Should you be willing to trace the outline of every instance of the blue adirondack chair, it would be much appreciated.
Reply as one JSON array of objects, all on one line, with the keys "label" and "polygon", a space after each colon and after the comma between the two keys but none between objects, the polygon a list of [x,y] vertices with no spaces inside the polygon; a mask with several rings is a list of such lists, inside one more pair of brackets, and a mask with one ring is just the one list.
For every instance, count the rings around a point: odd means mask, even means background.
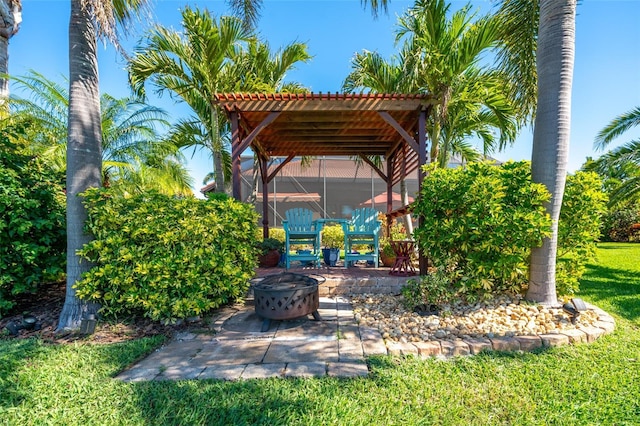
[{"label": "blue adirondack chair", "polygon": [[[302,208],[296,208],[285,211],[286,220],[283,221],[283,226],[285,233],[285,239],[286,269],[289,269],[292,261],[298,260],[304,263],[312,261],[318,266],[321,252],[320,247],[320,232],[323,224],[313,221],[313,215],[311,210]],[[291,245],[304,245],[312,248],[311,253],[292,253]]]},{"label": "blue adirondack chair", "polygon": [[[360,260],[365,260],[373,262],[376,268],[378,267],[379,257],[379,236],[381,224],[378,218],[378,212],[372,208],[360,208],[353,211],[351,220],[343,224],[345,247],[345,266],[349,267],[351,263]],[[357,245],[367,245],[371,249],[365,253],[354,253],[353,247]]]}]

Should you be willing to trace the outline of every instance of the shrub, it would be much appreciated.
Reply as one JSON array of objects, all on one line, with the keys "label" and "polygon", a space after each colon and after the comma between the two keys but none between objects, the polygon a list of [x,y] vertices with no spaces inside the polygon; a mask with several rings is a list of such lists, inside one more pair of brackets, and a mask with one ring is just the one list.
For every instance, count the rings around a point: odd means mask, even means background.
[{"label": "shrub", "polygon": [[467,168],[437,169],[426,165],[427,175],[422,185],[421,196],[413,211],[423,217],[422,225],[413,232],[422,252],[431,259],[436,267],[452,270],[451,279],[456,291],[468,298],[488,296],[491,292],[520,292],[527,285],[530,248],[541,245],[543,237],[550,235],[550,219],[542,203],[549,200],[550,195],[543,185],[531,183],[530,166],[528,162],[509,162],[499,167],[484,163],[470,163]]},{"label": "shrub", "polygon": [[174,198],[154,192],[127,197],[113,197],[108,190],[90,190],[85,194],[89,217],[87,228],[96,238],[79,252],[84,258],[96,264],[76,286],[79,297],[101,303],[103,313],[108,316],[124,314],[142,314],[156,320],[170,320],[198,315],[244,296],[257,263],[258,252],[256,236],[257,215],[251,206],[228,198],[203,201],[193,198]]},{"label": "shrub", "polygon": [[633,206],[633,205],[623,209],[611,210],[604,215],[602,219],[602,226],[601,231],[603,241],[622,242],[634,242],[632,226],[635,224],[640,223],[640,206]]},{"label": "shrub", "polygon": [[284,244],[286,239],[285,234],[285,232],[283,228],[269,228],[269,237],[278,240]]},{"label": "shrub", "polygon": [[65,264],[66,233],[65,218],[65,197],[63,187],[64,176],[47,167],[40,159],[21,153],[21,147],[11,140],[19,130],[4,128],[0,134],[0,314],[13,306],[12,295],[35,292],[39,284],[60,278],[64,272]]},{"label": "shrub", "polygon": [[412,310],[416,307],[421,305],[442,307],[443,305],[452,302],[457,295],[452,285],[449,274],[441,267],[428,274],[417,279],[409,279],[407,283],[401,290],[403,298],[403,303],[406,309]]},{"label": "shrub", "polygon": [[566,184],[558,226],[558,244],[556,274],[556,287],[558,295],[570,295],[578,291],[579,281],[585,270],[586,263],[595,258],[596,242],[600,236],[601,220],[606,211],[607,196],[602,190],[602,181],[595,172],[580,172],[567,176]]},{"label": "shrub", "polygon": [[333,248],[344,249],[344,233],[343,229],[341,225],[328,225],[323,228],[321,232],[321,237],[322,245],[326,248]]}]

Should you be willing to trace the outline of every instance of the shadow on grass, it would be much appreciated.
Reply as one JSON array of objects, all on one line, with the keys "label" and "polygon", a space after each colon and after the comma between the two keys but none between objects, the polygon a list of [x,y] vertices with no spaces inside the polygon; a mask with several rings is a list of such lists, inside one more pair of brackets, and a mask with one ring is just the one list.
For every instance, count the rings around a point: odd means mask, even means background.
[{"label": "shadow on grass", "polygon": [[597,306],[599,301],[605,301],[615,310],[614,313],[628,320],[636,322],[640,319],[640,277],[637,272],[621,269],[617,269],[594,265],[589,265],[585,274],[580,284],[580,294],[585,296],[592,300]]},{"label": "shadow on grass", "polygon": [[[279,378],[228,382],[215,380],[144,382],[133,384],[137,407],[137,413],[143,417],[143,421],[148,424],[179,425],[192,424],[215,425],[273,425],[306,424],[318,424],[318,418],[313,416],[317,409],[312,392],[308,387],[313,384],[320,386],[326,393],[327,381],[292,379],[283,380]],[[334,388],[338,386],[333,382]]]}]

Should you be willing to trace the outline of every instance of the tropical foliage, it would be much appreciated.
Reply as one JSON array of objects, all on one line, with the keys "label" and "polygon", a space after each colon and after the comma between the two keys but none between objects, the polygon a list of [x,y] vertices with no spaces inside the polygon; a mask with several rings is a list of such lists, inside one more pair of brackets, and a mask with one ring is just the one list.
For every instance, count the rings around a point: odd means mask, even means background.
[{"label": "tropical foliage", "polygon": [[24,140],[23,130],[18,127],[5,127],[0,132],[0,315],[13,305],[13,296],[24,293],[33,293],[39,285],[49,280],[58,279],[64,270],[65,240],[66,234],[65,230],[63,176],[38,158],[25,153],[26,149],[19,141]]},{"label": "tropical foliage", "polygon": [[542,185],[531,183],[529,162],[509,162],[500,167],[487,163],[472,163],[466,168],[448,169],[424,167],[428,174],[423,182],[420,197],[413,211],[423,216],[423,224],[413,232],[421,251],[433,262],[434,266],[450,273],[450,280],[456,291],[463,297],[470,299],[487,296],[493,292],[520,292],[526,287],[528,263],[531,247],[540,245],[544,236],[549,236],[551,223],[543,205],[549,200],[549,194]]},{"label": "tropical foliage", "polygon": [[[115,187],[122,193],[155,189],[170,194],[191,194],[191,180],[184,165],[184,159],[178,148],[171,142],[161,138],[160,132],[169,125],[165,111],[130,98],[117,99],[107,94],[102,94],[100,103],[102,138],[102,154],[103,180],[105,185]],[[13,77],[18,93],[29,93],[26,98],[14,94],[11,99],[12,115],[11,120],[30,124],[28,137],[31,149],[42,156],[55,168],[63,172],[66,170],[67,126],[69,96],[67,87],[53,81],[38,72],[32,71],[24,76]]]},{"label": "tropical foliage", "polygon": [[558,295],[571,295],[579,290],[579,281],[584,273],[587,263],[595,261],[596,243],[600,238],[602,220],[607,211],[606,207],[607,197],[602,190],[602,183],[598,175],[592,172],[578,172],[567,177],[558,227],[558,247],[556,271],[556,284]]},{"label": "tropical foliage", "polygon": [[176,198],[153,192],[127,197],[115,196],[108,190],[91,190],[85,197],[89,213],[88,230],[96,237],[80,251],[81,256],[96,264],[76,286],[78,297],[100,303],[104,315],[111,317],[134,314],[143,315],[153,319],[169,321],[198,315],[244,296],[255,270],[258,253],[255,226],[257,215],[250,206],[229,198],[222,200],[199,200],[192,197]]},{"label": "tropical foliage", "polygon": [[[611,204],[618,204],[626,202],[636,203],[640,201],[640,140],[632,140],[610,151],[602,156],[595,165],[596,169],[600,171],[609,170],[618,170],[619,185],[611,190]],[[598,134],[594,145],[596,149],[603,149],[616,139],[631,129],[640,125],[640,106],[627,112],[614,119],[604,128]]]},{"label": "tropical foliage", "polygon": [[477,17],[469,5],[451,13],[450,5],[441,0],[423,0],[418,2],[398,20],[396,41],[401,44],[400,52],[387,61],[379,53],[366,51],[356,54],[352,60],[352,71],[343,84],[344,90],[352,91],[357,89],[383,93],[428,93],[434,96],[438,102],[429,118],[427,129],[431,142],[430,159],[445,167],[451,154],[458,154],[467,161],[480,160],[480,156],[468,139],[473,136],[482,140],[484,155],[501,149],[514,140],[517,129],[517,123],[514,106],[507,95],[508,81],[503,74],[489,68],[478,66],[482,56],[497,45],[500,33],[497,20],[491,16]]},{"label": "tropical foliage", "polygon": [[169,93],[179,98],[190,107],[192,115],[179,121],[173,130],[172,138],[180,147],[204,147],[212,153],[216,185],[216,191],[223,192],[230,173],[231,160],[228,136],[229,128],[225,116],[214,103],[214,94],[241,90],[275,90],[282,87],[282,80],[287,72],[297,61],[307,61],[309,57],[304,44],[294,43],[272,55],[267,44],[257,41],[238,18],[226,16],[217,19],[207,11],[187,7],[182,12],[183,34],[162,26],[157,26],[147,34],[146,40],[138,47],[128,66],[130,83],[135,93],[141,96],[146,96],[146,83],[150,82],[159,94]]}]

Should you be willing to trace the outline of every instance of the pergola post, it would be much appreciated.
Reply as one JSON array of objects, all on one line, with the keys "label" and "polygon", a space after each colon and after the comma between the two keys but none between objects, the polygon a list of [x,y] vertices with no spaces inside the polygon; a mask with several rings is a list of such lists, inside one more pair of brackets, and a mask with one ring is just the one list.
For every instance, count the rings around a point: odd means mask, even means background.
[{"label": "pergola post", "polygon": [[269,184],[267,159],[261,156],[259,157],[261,176],[262,183],[263,201],[263,212],[262,214],[263,218],[262,222],[263,226],[263,238],[268,238],[269,236],[268,202],[269,203],[268,197],[269,193],[268,183]]},{"label": "pergola post", "polygon": [[[427,114],[430,110],[429,106],[426,110],[421,110],[419,115],[418,124],[418,143],[419,149],[418,156],[419,160],[418,177],[419,180],[418,185],[418,198],[421,198],[422,181],[423,182],[425,175],[422,167],[427,163],[426,127],[426,118]],[[425,257],[421,250],[418,250],[419,256],[419,263],[420,275],[427,275],[428,263],[427,257]],[[420,228],[423,224],[423,217],[418,214],[418,225]]]}]

